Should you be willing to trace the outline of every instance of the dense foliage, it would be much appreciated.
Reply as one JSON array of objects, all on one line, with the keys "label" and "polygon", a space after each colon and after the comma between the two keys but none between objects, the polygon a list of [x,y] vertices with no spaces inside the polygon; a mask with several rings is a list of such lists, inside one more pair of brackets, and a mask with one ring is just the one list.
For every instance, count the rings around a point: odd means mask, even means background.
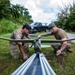
[{"label": "dense foliage", "polygon": [[14,30],[21,27],[21,26],[14,23],[13,22],[3,18],[4,19],[0,20],[0,34],[9,33],[13,32]]},{"label": "dense foliage", "polygon": [[60,9],[60,13],[58,13],[58,18],[56,22],[55,20],[55,22],[57,26],[69,31],[75,31],[75,2],[72,3],[74,4],[64,5],[66,7],[64,9]]},{"label": "dense foliage", "polygon": [[33,22],[31,15],[29,15],[29,13],[28,8],[27,10],[24,6],[18,5],[19,4],[14,5],[10,3],[10,0],[0,0],[0,19],[5,18],[12,21],[20,24],[31,23]]}]

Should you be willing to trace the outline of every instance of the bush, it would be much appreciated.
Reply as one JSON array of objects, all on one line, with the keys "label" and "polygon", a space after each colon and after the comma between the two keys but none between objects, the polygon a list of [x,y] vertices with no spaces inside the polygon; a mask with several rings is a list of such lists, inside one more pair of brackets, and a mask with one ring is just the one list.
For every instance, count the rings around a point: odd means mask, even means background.
[{"label": "bush", "polygon": [[11,21],[5,19],[1,19],[3,20],[0,20],[0,34],[6,33],[10,33],[16,29],[20,27],[19,25],[15,24]]}]

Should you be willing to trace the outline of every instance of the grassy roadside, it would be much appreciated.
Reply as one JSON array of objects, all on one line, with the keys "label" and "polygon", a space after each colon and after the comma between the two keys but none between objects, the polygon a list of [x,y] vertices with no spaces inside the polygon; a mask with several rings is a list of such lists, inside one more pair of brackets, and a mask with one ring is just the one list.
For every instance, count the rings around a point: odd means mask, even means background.
[{"label": "grassy roadside", "polygon": [[[64,57],[64,64],[63,62],[62,67],[63,68],[59,67],[57,60],[57,57],[53,55],[53,48],[52,47],[50,48],[43,48],[41,49],[42,51],[45,55],[52,68],[53,68],[57,75],[75,75],[75,44],[72,43],[72,47],[73,53],[67,53],[67,56]],[[0,38],[0,75],[10,75],[13,71],[14,73],[14,69],[15,71],[23,62],[24,61],[12,59],[10,53],[10,49],[9,42],[4,40],[1,40]],[[35,52],[34,51],[31,47],[29,54],[31,55]],[[45,39],[50,39],[48,38],[52,39],[55,37],[42,37]],[[7,38],[9,38],[9,35],[4,36]],[[38,32],[37,36],[39,34]],[[31,37],[34,38],[36,37]]]}]

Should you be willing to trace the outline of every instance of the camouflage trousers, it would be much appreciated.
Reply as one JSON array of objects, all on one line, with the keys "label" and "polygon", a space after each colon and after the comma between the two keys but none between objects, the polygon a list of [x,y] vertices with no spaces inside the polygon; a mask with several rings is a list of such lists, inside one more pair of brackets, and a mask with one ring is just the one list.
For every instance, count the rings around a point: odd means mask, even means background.
[{"label": "camouflage trousers", "polygon": [[[61,44],[59,43],[54,43],[50,45],[53,47],[55,53],[57,53],[55,52],[61,48]],[[68,51],[71,47],[71,44],[69,42],[66,47],[62,52],[61,54],[63,54]]]},{"label": "camouflage trousers", "polygon": [[[10,52],[12,57],[16,59],[18,59],[21,54],[17,44],[15,42],[11,42],[13,43],[10,43]],[[23,46],[23,48],[26,54],[27,53],[29,52],[29,43],[24,43]]]}]

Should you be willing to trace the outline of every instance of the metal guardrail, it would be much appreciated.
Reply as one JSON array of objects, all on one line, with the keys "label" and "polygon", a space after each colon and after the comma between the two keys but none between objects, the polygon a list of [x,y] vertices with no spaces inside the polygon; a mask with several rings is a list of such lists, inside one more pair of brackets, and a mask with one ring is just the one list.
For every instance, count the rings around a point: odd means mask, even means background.
[{"label": "metal guardrail", "polygon": [[56,75],[56,74],[49,64],[43,53],[38,52],[36,53],[35,53],[26,61],[16,70],[10,75]]}]

